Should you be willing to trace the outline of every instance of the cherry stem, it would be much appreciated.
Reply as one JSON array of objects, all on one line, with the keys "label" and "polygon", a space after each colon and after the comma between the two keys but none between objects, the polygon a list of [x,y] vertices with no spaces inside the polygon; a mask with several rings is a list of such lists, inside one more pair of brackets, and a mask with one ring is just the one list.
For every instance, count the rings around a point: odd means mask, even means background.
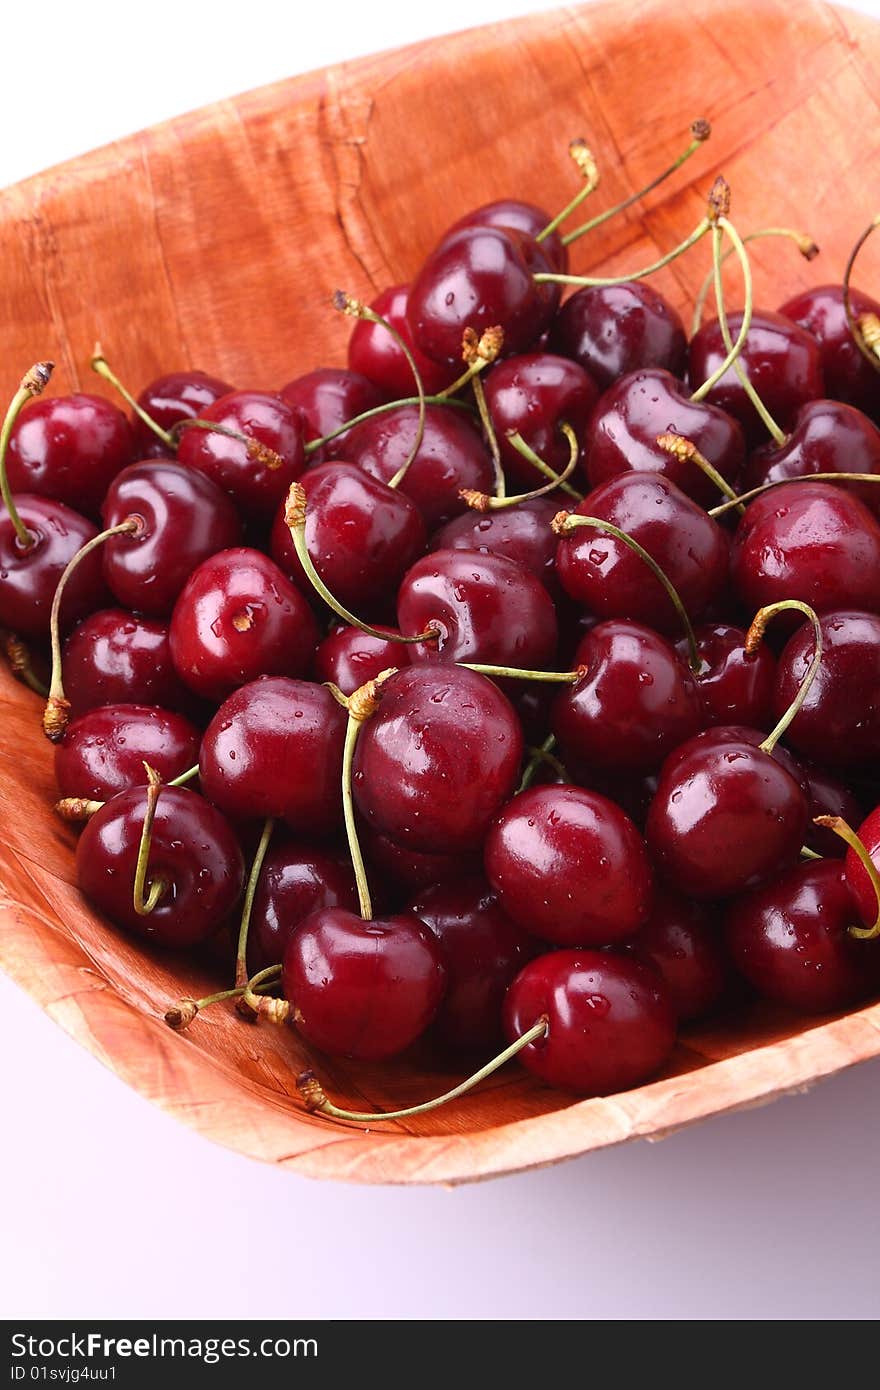
[{"label": "cherry stem", "polygon": [[738,501],[735,490],[730,484],[699,450],[693,442],[685,437],[674,433],[666,433],[657,437],[656,442],[658,446],[683,462],[691,462],[697,466],[733,504],[738,506],[740,511],[744,513],[745,507]]},{"label": "cherry stem", "polygon": [[135,535],[144,527],[140,517],[130,516],[122,522],[99,533],[86,542],[71,558],[60,577],[54,593],[50,613],[51,674],[46,706],[43,715],[43,732],[55,744],[63,737],[69,718],[70,702],[66,699],[63,683],[60,619],[61,605],[67,583],[83,559],[111,538],[126,534]]},{"label": "cherry stem", "polygon": [[32,669],[30,653],[25,643],[14,633],[4,632],[2,636],[2,645],[10,670],[14,677],[44,699],[48,696],[48,689],[38,678]]},{"label": "cherry stem", "polygon": [[800,857],[805,860],[814,861],[820,860],[825,857],[806,846],[802,846],[800,852]]},{"label": "cherry stem", "polygon": [[12,430],[23,406],[44,390],[54,369],[54,362],[43,361],[35,364],[24,376],[9,405],[0,430],[0,495],[16,534],[19,546],[26,551],[32,549],[34,538],[22,521],[15,505],[7,476],[6,457]]},{"label": "cherry stem", "polygon": [[[539,458],[517,431],[508,432],[507,438],[517,451],[530,462],[537,461],[542,471],[550,476],[551,481],[545,485],[529,492],[508,497],[491,497],[485,493],[470,489],[461,489],[459,495],[471,509],[481,513],[501,510],[548,495],[560,488],[570,493],[575,491],[566,486],[566,481],[572,473],[577,463],[579,451],[579,444],[573,430],[565,421],[559,427],[569,443],[570,454],[569,461],[561,474],[557,474]],[[574,493],[578,500],[582,500],[578,494]]]},{"label": "cherry stem", "polygon": [[703,668],[691,620],[675,587],[665,572],[652,556],[631,536],[614,525],[599,518],[560,511],[551,523],[554,533],[563,538],[578,529],[586,527],[608,534],[624,544],[640,558],[663,587],[672,604],[681,623],[688,647],[688,663],[693,673],[698,676]]},{"label": "cherry stem", "polygon": [[709,217],[704,217],[688,237],[664,256],[647,266],[624,275],[609,277],[593,277],[579,276],[557,273],[535,273],[532,278],[537,283],[554,283],[587,287],[613,286],[647,278],[684,254],[708,232],[713,224]]},{"label": "cherry stem", "polygon": [[373,915],[371,899],[367,875],[357,833],[352,793],[352,771],[355,748],[363,725],[375,712],[380,702],[382,686],[398,671],[392,666],[354,691],[347,701],[348,717],[343,752],[342,777],[342,797],[345,831],[356,883],[361,917],[365,921],[371,920]]},{"label": "cherry stem", "polygon": [[187,785],[190,781],[194,780],[200,774],[200,765],[196,764],[174,778],[169,780],[166,785],[170,787],[179,787]]},{"label": "cherry stem", "polygon": [[677,171],[701,146],[711,136],[711,125],[704,119],[698,119],[691,124],[692,141],[676,160],[639,190],[571,232],[563,238],[563,244],[567,246],[592,231],[645,197]]},{"label": "cherry stem", "polygon": [[238,1014],[251,1023],[262,1017],[275,1024],[287,1022],[290,1012],[290,1002],[283,998],[266,997],[261,994],[261,987],[270,982],[275,982],[281,974],[282,965],[274,965],[258,972],[244,986],[239,1000],[236,1006]]},{"label": "cherry stem", "polygon": [[870,927],[849,926],[849,934],[861,940],[871,940],[880,936],[880,874],[867,848],[858,835],[842,816],[823,815],[813,819],[813,823],[818,826],[828,828],[847,844],[857,856],[869,879],[877,900],[877,917]]},{"label": "cherry stem", "polygon": [[581,678],[582,672],[581,668],[566,672],[534,670],[478,663],[458,662],[460,666],[493,679],[508,679],[531,680],[548,683],[561,683],[574,684]]},{"label": "cherry stem", "polygon": [[161,778],[156,770],[144,761],[147,780],[146,807],[137,857],[133,889],[133,904],[135,912],[141,916],[149,915],[154,910],[167,887],[166,881],[159,875],[150,882],[146,898],[144,894],[147,887],[146,882],[153,827],[158,801],[162,786]]},{"label": "cherry stem", "polygon": [[472,387],[480,418],[484,431],[492,460],[495,480],[495,497],[499,500],[504,500],[506,489],[506,482],[501,462],[500,448],[486,399],[482,381],[479,376],[475,375],[472,381]]},{"label": "cherry stem", "polygon": [[241,998],[250,990],[260,994],[274,987],[281,967],[276,966],[267,971],[261,972],[262,976],[272,974],[272,979],[264,979],[255,983],[256,977],[243,985],[216,992],[197,1000],[190,997],[181,997],[164,1015],[164,1020],[174,1031],[183,1031],[190,1025],[201,1011],[211,1005],[228,999]]},{"label": "cherry stem", "polygon": [[[792,241],[806,260],[811,262],[819,253],[819,247],[808,234],[791,228],[774,226],[761,229],[743,236],[741,241],[745,244],[756,240],[773,237],[781,237]],[[713,267],[707,274],[696,298],[691,327],[691,337],[695,336],[701,325],[706,298],[714,283],[715,272]],[[732,245],[724,251],[721,257],[722,264],[735,254]]]},{"label": "cherry stem", "polygon": [[531,747],[527,750],[530,755],[529,760],[524,769],[521,781],[517,789],[517,794],[527,789],[533,781],[539,767],[543,763],[549,766],[566,781],[570,780],[569,774],[563,763],[552,751],[556,746],[556,739],[552,734],[538,747]]},{"label": "cherry stem", "polygon": [[328,1100],[314,1073],[307,1071],[298,1076],[297,1085],[307,1110],[345,1121],[368,1124],[378,1121],[398,1120],[433,1110],[461,1097],[512,1059],[527,1046],[546,1037],[549,1030],[549,1017],[543,1014],[534,1025],[499,1054],[460,1084],[439,1096],[421,1104],[390,1112],[357,1112],[340,1108]]},{"label": "cherry stem", "polygon": [[307,499],[305,491],[299,482],[293,482],[290,487],[285,507],[285,521],[290,532],[299,561],[313,588],[333,612],[348,624],[371,636],[388,641],[403,644],[427,643],[438,639],[439,634],[436,628],[432,627],[415,636],[408,636],[378,629],[364,622],[352,613],[337,600],[319,575],[309,554],[305,534]]},{"label": "cherry stem", "polygon": [[753,619],[746,636],[744,648],[747,657],[754,657],[770,621],[781,612],[794,611],[801,613],[811,622],[814,635],[814,654],[792,702],[775,727],[759,746],[765,753],[771,753],[802,707],[820,666],[823,653],[823,642],[820,621],[814,609],[807,604],[795,599],[786,599],[761,608]]},{"label": "cherry stem", "polygon": [[[361,423],[402,407],[419,404],[419,396],[410,396],[383,403],[365,411],[345,422],[329,433],[306,443],[304,449],[307,457],[329,442]],[[473,415],[472,407],[464,401],[449,398],[446,393],[424,396],[426,405],[446,406]]]},{"label": "cherry stem", "polygon": [[180,420],[169,433],[170,447],[176,449],[184,432],[193,429],[219,434],[243,444],[249,458],[271,471],[276,471],[284,466],[284,461],[278,452],[255,437],[217,422],[196,418]]},{"label": "cherry stem", "polygon": [[731,508],[741,506],[772,489],[786,484],[799,483],[812,483],[817,481],[834,482],[880,483],[880,475],[861,473],[839,472],[818,472],[791,478],[776,479],[758,486],[746,492],[733,497],[728,501],[708,511],[708,515],[715,517],[723,515]]},{"label": "cherry stem", "polygon": [[855,263],[860,251],[871,235],[880,224],[880,213],[872,220],[857,240],[847,260],[842,283],[844,312],[848,326],[861,355],[870,363],[875,370],[880,371],[880,320],[874,312],[855,317],[851,301],[851,278]]},{"label": "cherry stem", "polygon": [[247,986],[248,974],[246,961],[249,929],[255,895],[261,871],[274,826],[274,819],[270,817],[265,821],[262,833],[253,860],[247,883],[240,922],[235,967],[235,988]]},{"label": "cherry stem", "polygon": [[740,261],[744,287],[744,297],[742,321],[737,339],[718,368],[691,394],[690,401],[699,402],[708,394],[737,360],[745,343],[751,324],[753,309],[753,285],[749,260],[738,234],[728,221],[724,210],[729,203],[729,188],[724,179],[718,178],[710,194],[710,206],[720,207],[723,211],[715,213],[713,225],[724,226],[729,230],[736,253]]},{"label": "cherry stem", "polygon": [[93,371],[109,383],[129,406],[142,423],[156,435],[166,447],[173,451],[176,446],[175,441],[171,434],[159,425],[139,403],[109,367],[100,344],[95,345],[90,364]]},{"label": "cherry stem", "polygon": [[571,158],[584,179],[584,185],[570,201],[536,236],[535,239],[539,244],[555,231],[598,187],[600,180],[600,173],[593,153],[582,138],[576,138],[569,143],[568,151]]}]

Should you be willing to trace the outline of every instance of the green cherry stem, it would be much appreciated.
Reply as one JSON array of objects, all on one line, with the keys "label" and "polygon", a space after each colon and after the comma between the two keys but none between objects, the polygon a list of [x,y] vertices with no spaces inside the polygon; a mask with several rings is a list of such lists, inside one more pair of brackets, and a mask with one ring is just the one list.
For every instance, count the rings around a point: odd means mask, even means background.
[{"label": "green cherry stem", "polygon": [[809,483],[820,481],[835,483],[839,482],[880,483],[880,475],[861,473],[839,472],[818,472],[791,478],[776,479],[758,486],[729,500],[709,510],[708,514],[713,517],[721,516],[734,507],[740,507],[774,488],[793,483]]},{"label": "green cherry stem", "polygon": [[[361,423],[395,410],[402,407],[419,404],[419,396],[410,396],[383,403],[367,410],[348,420],[324,436],[307,442],[303,448],[307,458],[325,444],[335,439]],[[473,416],[473,409],[469,403],[461,400],[449,398],[446,393],[424,396],[425,404],[449,407]]]},{"label": "green cherry stem", "polygon": [[880,318],[874,313],[866,313],[856,317],[853,310],[851,300],[851,277],[859,252],[872,234],[880,224],[880,214],[877,214],[861,234],[851,251],[845,269],[842,284],[844,310],[848,326],[861,355],[870,363],[875,370],[880,371]]},{"label": "green cherry stem", "polygon": [[194,429],[219,434],[237,441],[245,446],[247,457],[271,471],[276,471],[283,467],[284,462],[278,452],[258,439],[221,423],[202,419],[197,417],[180,421],[174,425],[169,433],[172,448],[176,450],[183,433]]},{"label": "green cherry stem", "polygon": [[105,357],[99,342],[95,347],[90,363],[92,370],[111,385],[146,427],[152,431],[166,447],[173,451],[176,447],[174,438],[155,421],[123,384],[111,369]]},{"label": "green cherry stem", "polygon": [[274,826],[274,819],[270,817],[265,820],[262,832],[252,863],[246,888],[240,922],[235,967],[235,988],[242,988],[248,984],[248,974],[246,961],[249,929],[255,895],[265,857]]},{"label": "green cherry stem", "polygon": [[[791,228],[774,226],[760,229],[741,237],[744,244],[770,237],[784,238],[792,241],[805,259],[811,262],[819,253],[819,247],[808,234]],[[706,299],[714,283],[715,272],[713,266],[706,275],[695,300],[691,329],[691,337],[695,336],[701,325]],[[722,264],[735,254],[732,245],[724,251],[721,258]]]},{"label": "green cherry stem", "polygon": [[620,276],[606,277],[594,277],[580,276],[557,273],[536,273],[532,278],[537,283],[554,283],[584,287],[612,286],[646,278],[663,268],[685,253],[705,236],[713,224],[709,217],[704,217],[693,231],[685,239],[669,252],[649,265]]},{"label": "green cherry stem", "polygon": [[867,875],[876,895],[878,912],[874,923],[868,927],[851,926],[848,931],[853,937],[863,940],[871,940],[880,936],[880,873],[866,847],[857,834],[843,818],[830,815],[824,815],[814,818],[814,824],[830,829],[852,849],[857,856]]},{"label": "green cherry stem", "polygon": [[[579,443],[569,424],[562,422],[559,428],[566,437],[570,451],[569,461],[561,474],[557,474],[540,460],[542,470],[550,474],[552,480],[545,485],[529,492],[508,497],[493,497],[473,489],[461,489],[459,495],[471,509],[481,513],[506,509],[523,502],[534,500],[552,493],[558,488],[566,489],[566,481],[576,467],[579,451]],[[530,461],[539,457],[529,447],[518,432],[512,430],[507,437],[517,450]]]},{"label": "green cherry stem", "polygon": [[547,464],[541,458],[527,443],[517,431],[512,431],[507,436],[512,446],[546,478],[574,501],[578,503],[583,501],[583,496],[566,481],[561,481],[562,475],[558,474]]},{"label": "green cherry stem", "polygon": [[530,747],[526,750],[530,755],[516,793],[524,791],[531,785],[538,770],[542,763],[551,767],[565,782],[570,780],[568,772],[561,760],[553,752],[557,742],[555,738],[552,734],[538,747]]},{"label": "green cherry stem", "polygon": [[352,773],[355,748],[364,722],[374,714],[380,703],[382,686],[397,673],[397,668],[388,668],[356,690],[348,699],[348,717],[343,752],[342,779],[342,796],[345,831],[356,883],[361,917],[366,921],[372,919],[373,911],[367,875],[357,833],[352,792]]},{"label": "green cherry stem", "polygon": [[162,786],[161,778],[156,770],[144,761],[147,780],[146,807],[137,857],[133,888],[133,904],[135,912],[142,917],[148,915],[154,910],[167,887],[165,880],[158,876],[151,881],[147,891],[147,874],[152,836],[152,830],[158,801]]},{"label": "green cherry stem", "polygon": [[11,672],[14,677],[44,699],[48,697],[48,689],[33,671],[30,652],[27,646],[16,634],[4,631],[2,635],[2,647]]},{"label": "green cherry stem", "polygon": [[[76,797],[67,797],[56,802],[53,809],[60,818],[68,822],[77,823],[87,820],[105,805],[105,801]],[[196,765],[163,784],[170,788],[184,786],[199,774],[199,765]]]},{"label": "green cherry stem", "polygon": [[165,784],[170,787],[181,787],[186,785],[199,776],[200,769],[200,765],[196,764]]},{"label": "green cherry stem", "polygon": [[811,623],[814,635],[814,654],[793,700],[774,728],[759,746],[764,752],[771,753],[802,707],[821,664],[823,652],[823,642],[820,622],[814,608],[799,600],[787,599],[766,606],[760,609],[753,619],[746,636],[744,648],[747,657],[755,654],[770,621],[782,612],[795,611],[805,616]]},{"label": "green cherry stem", "polygon": [[22,521],[15,505],[8,479],[6,463],[7,450],[13,427],[24,405],[44,390],[54,369],[54,362],[43,361],[35,364],[24,376],[7,409],[0,431],[0,495],[16,534],[18,543],[22,550],[30,550],[34,543],[34,539]]},{"label": "green cherry stem", "polygon": [[576,138],[569,143],[569,154],[584,179],[584,185],[570,201],[537,235],[535,239],[539,244],[549,236],[576,211],[579,206],[596,190],[600,181],[599,169],[592,151],[582,138]]},{"label": "green cherry stem", "polygon": [[164,1013],[164,1022],[175,1031],[182,1031],[189,1027],[200,1012],[209,1006],[225,1000],[242,998],[249,990],[260,995],[275,986],[281,966],[271,967],[274,974],[272,979],[264,979],[256,983],[252,980],[241,986],[222,990],[198,999],[182,997]]},{"label": "green cherry stem", "polygon": [[738,506],[741,513],[746,509],[738,500],[735,490],[720,473],[705,457],[691,440],[673,433],[667,433],[657,437],[656,442],[658,446],[683,462],[691,462],[701,470],[733,505]]},{"label": "green cherry stem", "polygon": [[538,682],[574,684],[581,678],[582,672],[581,668],[566,672],[534,670],[478,663],[459,662],[460,666],[493,679],[533,680]]}]

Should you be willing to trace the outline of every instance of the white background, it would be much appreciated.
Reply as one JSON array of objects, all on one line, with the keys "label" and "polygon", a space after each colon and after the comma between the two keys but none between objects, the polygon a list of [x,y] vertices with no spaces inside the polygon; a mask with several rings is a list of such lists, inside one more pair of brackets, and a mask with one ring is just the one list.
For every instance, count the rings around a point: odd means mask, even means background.
[{"label": "white background", "polygon": [[[880,1064],[869,1065],[767,1109],[715,1121],[659,1144],[611,1151],[552,1170],[451,1192],[324,1186],[265,1168],[213,1147],[150,1107],[80,1050],[0,975],[0,1045],[3,1117],[0,1175],[4,1200],[0,1317],[295,1317],[848,1319],[875,1317],[880,1257]],[[7,17],[0,99],[0,185],[185,109],[315,66],[472,24],[547,7],[538,0],[451,0],[432,8],[394,2],[318,4],[216,0],[211,5],[155,0],[149,5],[45,2]],[[245,1255],[242,1241],[256,1230],[262,1234],[258,1254]],[[858,7],[880,15],[880,0],[865,0]]]}]

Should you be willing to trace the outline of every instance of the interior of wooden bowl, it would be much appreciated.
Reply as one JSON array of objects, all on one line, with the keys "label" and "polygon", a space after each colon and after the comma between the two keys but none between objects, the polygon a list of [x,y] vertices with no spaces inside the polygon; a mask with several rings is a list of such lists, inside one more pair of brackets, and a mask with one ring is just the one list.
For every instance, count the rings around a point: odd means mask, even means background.
[{"label": "interior of wooden bowl", "polygon": [[[48,355],[58,362],[54,390],[103,389],[86,364],[98,338],[125,380],[138,385],[164,370],[195,365],[244,386],[274,387],[319,363],[343,363],[347,325],[328,310],[329,295],[339,285],[362,296],[409,277],[437,234],[458,213],[503,193],[525,196],[553,209],[569,199],[574,183],[565,147],[572,136],[586,136],[602,167],[601,205],[617,201],[680,152],[695,116],[712,120],[713,139],[675,180],[578,249],[574,267],[616,274],[654,259],[697,224],[714,174],[722,171],[733,186],[733,217],[744,232],[769,223],[807,227],[822,245],[822,259],[809,266],[785,243],[756,243],[753,260],[758,304],[773,308],[799,287],[839,277],[855,234],[875,212],[880,160],[875,94],[880,90],[880,30],[871,21],[807,1],[669,4],[632,1],[562,11],[467,33],[282,83],[200,111],[108,147],[9,190],[0,197],[2,396],[9,397],[26,365]],[[304,1114],[295,1093],[295,1074],[311,1060],[333,1098],[361,1108],[393,1108],[425,1098],[460,1079],[419,1051],[400,1064],[370,1067],[308,1057],[292,1030],[248,1027],[219,1007],[180,1037],[160,1021],[170,1000],[208,992],[223,973],[216,952],[198,960],[151,953],[101,922],[79,898],[73,877],[74,834],[53,817],[52,752],[40,733],[36,698],[2,675],[0,963],[73,1035],[136,1088],[222,1144],[312,1175],[367,1181],[461,1181],[544,1163],[640,1135],[656,1136],[702,1116],[761,1101],[880,1052],[880,1006],[808,1023],[761,1008],[685,1032],[669,1071],[650,1086],[607,1100],[573,1102],[511,1066],[465,1100],[426,1116],[365,1131]],[[707,264],[699,253],[657,277],[658,287],[686,312]]]}]

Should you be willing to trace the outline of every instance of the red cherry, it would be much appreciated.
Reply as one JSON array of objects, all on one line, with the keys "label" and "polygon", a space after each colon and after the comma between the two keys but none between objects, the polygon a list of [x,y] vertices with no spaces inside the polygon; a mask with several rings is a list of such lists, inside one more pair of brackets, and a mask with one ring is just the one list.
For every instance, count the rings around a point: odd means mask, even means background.
[{"label": "red cherry", "polygon": [[[23,638],[44,638],[48,631],[51,606],[58,582],[69,561],[97,533],[94,524],[61,503],[49,498],[20,494],[15,499],[16,509],[33,542],[25,550],[20,543],[8,512],[0,506],[0,624]],[[76,569],[66,587],[61,606],[61,628],[66,631],[87,614],[106,605],[109,597],[102,575],[100,550],[86,556]]]},{"label": "red cherry", "polygon": [[401,846],[386,836],[373,831],[368,825],[360,823],[358,833],[372,872],[379,874],[390,897],[399,897],[402,890],[422,890],[437,884],[447,885],[456,880],[482,874],[482,858],[479,852],[432,853]]},{"label": "red cherry", "polygon": [[24,408],[13,428],[7,454],[7,469],[10,486],[14,494],[25,493],[54,499],[89,517],[97,517],[105,493],[114,476],[134,458],[132,433],[126,417],[112,403],[101,397],[79,393],[74,395],[35,399]]},{"label": "red cherry", "polygon": [[340,854],[285,837],[271,845],[264,860],[254,898],[249,927],[247,952],[248,968],[251,975],[282,961],[289,940],[300,923],[308,916],[319,909],[340,907],[354,912],[357,908],[357,893],[351,865]]},{"label": "red cherry", "polygon": [[409,647],[398,642],[375,637],[349,625],[343,625],[334,629],[318,646],[315,652],[313,670],[316,681],[334,683],[346,696],[388,668],[407,664]]},{"label": "red cherry", "polygon": [[[384,326],[367,319],[358,319],[354,324],[348,346],[349,367],[369,380],[391,400],[417,394],[413,373],[409,363],[398,342]],[[448,368],[431,361],[415,347],[407,318],[408,286],[398,285],[385,290],[368,306],[394,328],[407,344],[416,361],[425,393],[429,395],[440,394],[460,375],[461,363]]]},{"label": "red cherry", "polygon": [[485,380],[485,396],[500,448],[503,467],[507,478],[524,490],[539,486],[547,480],[520,454],[506,436],[515,430],[541,459],[557,473],[562,473],[569,461],[569,444],[559,427],[562,422],[569,424],[581,444],[579,464],[582,471],[585,464],[584,440],[588,421],[599,395],[595,383],[583,368],[566,358],[545,352],[535,352],[508,358],[492,368]]},{"label": "red cherry", "polygon": [[811,823],[819,816],[831,816],[840,818],[852,825],[858,824],[863,814],[861,804],[856,796],[841,779],[826,769],[811,763],[800,760],[798,764],[801,780],[810,804],[809,816],[811,821],[805,841],[806,846],[825,858],[842,858],[846,853],[846,844],[832,830]]},{"label": "red cherry", "polygon": [[243,435],[268,449],[282,461],[257,455],[241,440],[215,430],[192,427],[184,431],[178,447],[179,462],[206,475],[231,496],[244,515],[255,520],[270,520],[286,495],[291,483],[300,477],[305,465],[304,427],[300,413],[277,396],[257,391],[236,391],[218,400],[201,412],[199,419]]},{"label": "red cherry", "polygon": [[[877,894],[865,866],[851,846],[845,853],[845,878],[847,887],[854,900],[859,918],[866,927],[872,927],[878,916],[878,903]],[[857,833],[868,855],[876,866],[880,868],[880,808],[873,810],[860,826]],[[835,836],[839,847],[844,848],[842,840]],[[857,818],[853,818],[853,823],[857,823]],[[849,816],[843,818],[851,821]]]},{"label": "red cherry", "polygon": [[[769,728],[772,722],[772,706],[776,664],[775,658],[766,643],[762,643],[754,654],[747,656],[745,652],[746,633],[742,629],[722,623],[707,623],[695,629],[697,651],[701,664],[698,685],[704,708],[706,722],[710,725],[744,725],[759,729]],[[681,660],[688,660],[688,642],[683,639],[676,644]]]},{"label": "red cherry", "polygon": [[680,315],[664,296],[642,280],[610,286],[590,286],[579,289],[566,301],[553,324],[550,339],[553,350],[573,359],[589,372],[602,390],[626,374],[646,368],[659,368],[676,376],[683,376],[687,354],[687,339]]},{"label": "red cherry", "polygon": [[[182,420],[194,418],[221,397],[230,394],[234,388],[220,379],[198,370],[184,370],[163,375],[150,382],[137,397],[138,404],[163,430],[169,431]],[[169,452],[160,439],[137,415],[133,415],[131,423],[134,441],[133,456],[138,459],[168,456]]]},{"label": "red cherry", "polygon": [[[765,444],[752,453],[742,483],[743,490],[820,473],[842,472],[880,475],[880,431],[867,416],[853,407],[832,400],[816,400],[808,403],[799,410],[793,431],[782,445]],[[854,482],[848,480],[835,485],[856,496],[876,515],[880,512],[880,484]]]},{"label": "red cherry", "polygon": [[[381,404],[384,398],[374,383],[358,372],[329,367],[316,369],[287,383],[279,393],[282,399],[299,413],[305,422],[305,441],[311,442],[334,432],[342,425],[356,416]],[[311,455],[311,462],[345,456],[346,432],[337,436]],[[416,394],[411,378],[410,389],[400,394]]]},{"label": "red cherry", "polygon": [[[536,239],[552,219],[550,214],[535,205],[519,200],[504,198],[485,204],[467,213],[449,228],[443,239],[465,227],[493,227],[510,228]],[[566,273],[569,265],[569,252],[562,239],[562,234],[558,229],[543,238],[540,244],[551,265],[551,269],[559,273]]]},{"label": "red cherry", "polygon": [[677,1016],[683,1022],[711,1013],[725,993],[729,975],[729,962],[708,909],[704,905],[658,889],[649,921],[624,949],[651,964],[664,980]]},{"label": "red cherry", "polygon": [[454,549],[499,554],[523,566],[543,582],[550,592],[555,594],[558,588],[555,577],[557,542],[550,524],[559,509],[559,500],[549,496],[519,503],[515,506],[483,513],[471,509],[449,521],[435,532],[429,547],[431,552]]},{"label": "red cherry", "polygon": [[[852,769],[880,759],[880,616],[855,610],[836,610],[821,617],[823,657],[803,705],[786,732],[786,739],[798,751],[822,764]],[[814,653],[814,636],[808,624],[791,636],[779,659],[773,709],[780,714],[787,708],[806,673]]]},{"label": "red cherry", "polygon": [[100,706],[127,704],[150,705],[185,712],[192,707],[193,699],[178,678],[172,663],[167,625],[157,620],[137,617],[121,609],[113,608],[93,613],[75,628],[66,641],[63,652],[64,689],[74,717]]},{"label": "red cherry", "polygon": [[105,801],[128,788],[145,784],[144,761],[152,766],[165,782],[179,776],[198,761],[200,738],[199,730],[181,715],[155,707],[135,704],[115,704],[90,710],[69,724],[62,741],[55,747],[55,775],[61,796]]},{"label": "red cherry", "polygon": [[[780,306],[779,313],[792,320],[811,333],[819,342],[825,388],[829,396],[857,407],[880,422],[880,395],[878,391],[876,371],[860,352],[847,322],[843,302],[843,291],[841,285],[822,285],[803,292]],[[850,289],[852,311],[857,319],[864,313],[880,314],[880,303],[861,291]]]}]

